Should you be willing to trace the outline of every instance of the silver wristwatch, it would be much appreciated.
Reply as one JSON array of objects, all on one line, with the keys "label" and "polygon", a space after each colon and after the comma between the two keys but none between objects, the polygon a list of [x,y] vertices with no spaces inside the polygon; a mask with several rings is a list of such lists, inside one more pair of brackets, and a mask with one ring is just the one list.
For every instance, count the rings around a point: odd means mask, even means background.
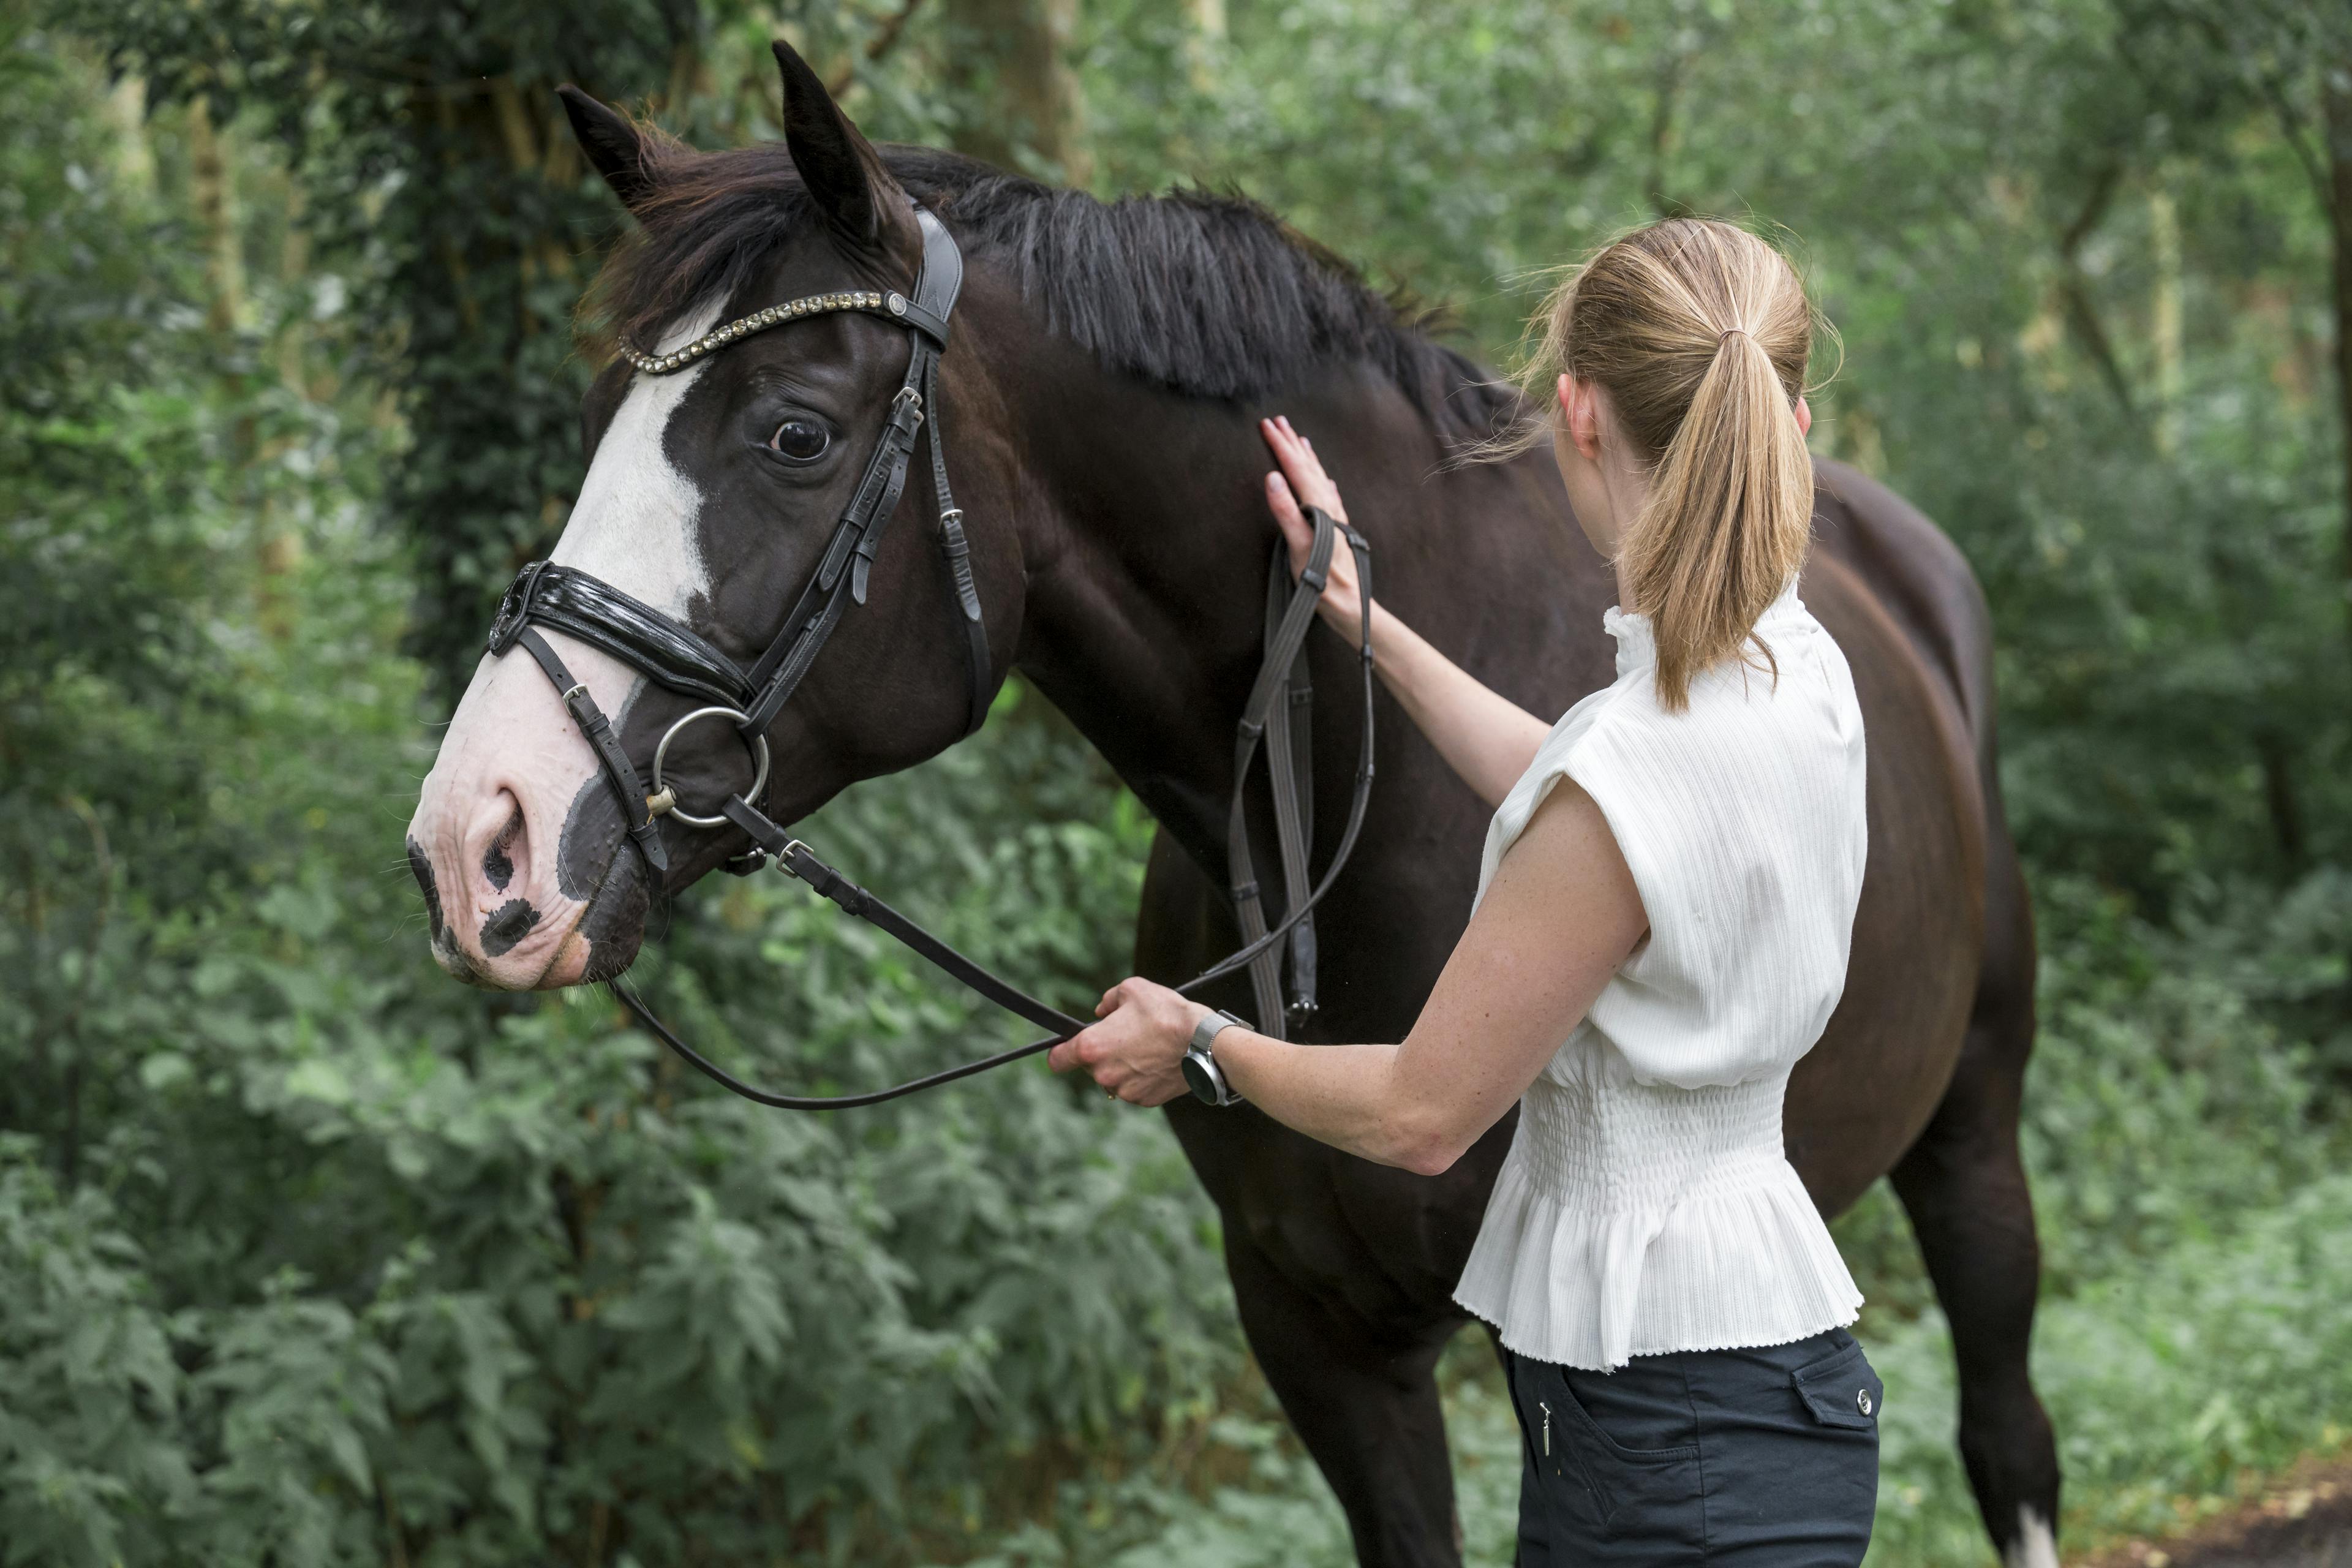
[{"label": "silver wristwatch", "polygon": [[1242,1096],[1234,1091],[1215,1060],[1211,1043],[1223,1029],[1244,1023],[1227,1012],[1213,1011],[1206,1015],[1194,1028],[1188,1050],[1181,1063],[1182,1075],[1196,1099],[1207,1104],[1222,1107],[1243,1103]]}]

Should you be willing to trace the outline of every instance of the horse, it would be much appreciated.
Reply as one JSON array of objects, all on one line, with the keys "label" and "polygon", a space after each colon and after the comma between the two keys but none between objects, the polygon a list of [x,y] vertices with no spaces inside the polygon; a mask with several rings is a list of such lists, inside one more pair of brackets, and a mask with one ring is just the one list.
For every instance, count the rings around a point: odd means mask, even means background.
[{"label": "horse", "polygon": [[[1223,878],[1233,724],[1256,673],[1270,542],[1256,418],[1280,411],[1314,437],[1376,553],[1382,600],[1472,673],[1532,711],[1553,714],[1612,679],[1610,568],[1582,544],[1549,456],[1454,460],[1520,410],[1486,371],[1419,331],[1347,268],[1244,199],[1181,192],[1103,203],[934,149],[868,144],[801,58],[782,43],[783,142],[697,153],[566,88],[574,134],[637,226],[600,278],[602,310],[633,353],[670,354],[727,321],[823,289],[908,290],[923,255],[916,204],[944,224],[969,261],[937,395],[984,621],[971,648],[948,624],[952,564],[915,536],[943,522],[919,468],[864,595],[764,735],[777,764],[755,805],[789,825],[856,781],[915,765],[967,733],[971,660],[984,656],[982,697],[1014,669],[1068,717],[1157,819],[1135,937],[1138,972],[1173,983],[1241,942]],[[1826,460],[1801,595],[1849,658],[1868,726],[1868,859],[1843,1001],[1790,1085],[1787,1152],[1825,1215],[1890,1174],[1951,1326],[1959,1379],[1958,1443],[1989,1533],[2011,1563],[2054,1568],[2060,1479],[2052,1429],[2028,1375],[2039,1257],[2017,1122],[2034,1023],[2032,913],[1998,790],[1988,607],[1958,548],[1891,489]],[[1368,1568],[1458,1563],[1461,1540],[1434,1362],[1466,1320],[1450,1298],[1515,1123],[1508,1116],[1440,1176],[1381,1167],[1294,1134],[1257,1111],[1181,1100],[1163,1114],[1217,1210],[1242,1328],[1287,1417],[1335,1493]],[[775,638],[903,389],[909,338],[869,314],[844,310],[747,336],[677,374],[645,374],[625,355],[597,375],[583,406],[586,479],[551,558],[600,577],[746,662]],[[529,659],[485,658],[457,705],[408,831],[436,961],[457,977],[491,988],[553,988],[617,975],[635,957],[657,888],[587,739]],[[1402,1038],[1468,919],[1486,812],[1381,692],[1373,794],[1358,851],[1318,910],[1322,1007],[1296,1036],[1320,1042]],[[637,769],[694,704],[583,641],[550,634]],[[681,797],[706,803],[751,787],[742,743],[711,723],[681,733],[666,774]],[[744,835],[663,817],[655,827],[674,890],[746,850]],[[1354,757],[1363,718],[1346,700],[1311,708],[1314,754]],[[1329,857],[1352,781],[1328,766],[1313,780],[1315,856]],[[1357,653],[1323,633],[1308,638],[1315,683],[1346,692]],[[1246,1013],[1242,980],[1206,999]]]}]

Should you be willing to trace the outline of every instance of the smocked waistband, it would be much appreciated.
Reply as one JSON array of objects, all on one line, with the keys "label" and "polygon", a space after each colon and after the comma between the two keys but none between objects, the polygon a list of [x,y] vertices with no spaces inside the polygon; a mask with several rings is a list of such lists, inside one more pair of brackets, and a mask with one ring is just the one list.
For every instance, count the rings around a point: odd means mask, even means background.
[{"label": "smocked waistband", "polygon": [[1781,1117],[1788,1075],[1784,1073],[1746,1083],[1686,1089],[1664,1084],[1565,1082],[1539,1076],[1524,1096],[1516,1148],[1531,1185],[1566,1205],[1605,1212],[1654,1209],[1709,1194],[1794,1177],[1784,1154]]}]

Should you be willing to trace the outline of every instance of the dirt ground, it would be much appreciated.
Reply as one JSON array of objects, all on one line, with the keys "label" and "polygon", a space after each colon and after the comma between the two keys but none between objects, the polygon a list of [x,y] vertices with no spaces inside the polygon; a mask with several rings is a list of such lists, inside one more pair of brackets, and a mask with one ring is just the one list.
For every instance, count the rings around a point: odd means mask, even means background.
[{"label": "dirt ground", "polygon": [[2079,1568],[2352,1568],[2352,1458],[2340,1456],[2300,1466],[2262,1497],[2202,1523],[2179,1537],[2155,1542],[2135,1542],[2109,1549],[2084,1561]]}]

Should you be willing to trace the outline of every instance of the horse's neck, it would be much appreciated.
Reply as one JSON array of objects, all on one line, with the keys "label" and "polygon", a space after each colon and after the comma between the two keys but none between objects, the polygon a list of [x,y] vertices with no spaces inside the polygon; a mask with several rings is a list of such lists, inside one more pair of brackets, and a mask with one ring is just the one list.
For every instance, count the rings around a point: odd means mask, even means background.
[{"label": "horse's neck", "polygon": [[[1272,464],[1250,415],[1229,405],[1178,396],[1103,371],[1075,348],[1034,339],[1013,374],[998,378],[1019,420],[1027,468],[1020,527],[1028,575],[1019,659],[1025,675],[1081,730],[1152,812],[1205,865],[1222,860],[1236,721],[1261,662],[1268,561],[1277,536],[1264,499],[1263,478]],[[1352,417],[1338,400],[1317,399],[1331,429]]]},{"label": "horse's neck", "polygon": [[[1276,536],[1263,494],[1270,459],[1250,409],[1177,395],[1108,371],[1049,329],[992,278],[971,289],[968,353],[1010,429],[1020,471],[997,504],[1019,534],[1024,586],[1018,661],[1026,675],[1083,731],[1152,812],[1205,865],[1221,860],[1236,721],[1261,660],[1267,562]],[[1501,464],[1448,467],[1449,444],[1382,372],[1337,361],[1264,410],[1288,413],[1314,437],[1376,545],[1380,596],[1481,679],[1538,712],[1555,713],[1610,677],[1599,612],[1612,600],[1604,565],[1576,542],[1558,477],[1542,456]],[[1384,773],[1395,790],[1439,787]]]},{"label": "horse's neck", "polygon": [[1266,570],[1276,533],[1259,490],[1267,459],[1248,422],[1235,415],[1097,375],[1092,388],[1057,380],[1048,406],[1032,410],[1038,502],[1024,515],[1024,554],[1030,566],[1019,662],[1026,675],[1087,736],[1154,814],[1198,856],[1222,842],[1235,721],[1260,660]]}]

